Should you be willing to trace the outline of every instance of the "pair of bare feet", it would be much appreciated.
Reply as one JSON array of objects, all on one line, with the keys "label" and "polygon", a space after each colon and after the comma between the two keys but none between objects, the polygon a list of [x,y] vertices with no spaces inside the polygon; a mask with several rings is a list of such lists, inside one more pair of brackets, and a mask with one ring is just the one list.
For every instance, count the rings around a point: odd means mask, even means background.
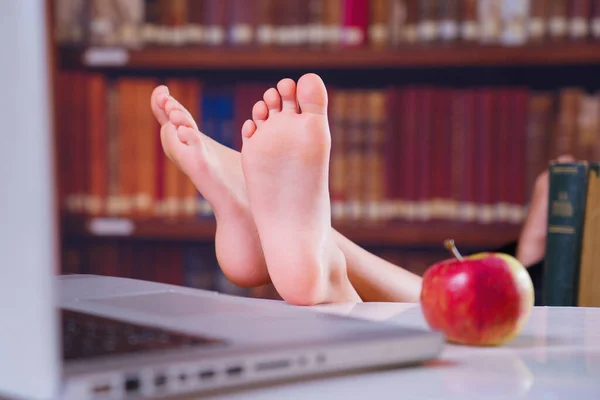
[{"label": "pair of bare feet", "polygon": [[252,120],[247,120],[242,127],[243,148],[241,153],[221,145],[202,133],[188,111],[161,86],[156,88],[151,99],[151,108],[161,127],[161,142],[166,155],[187,175],[213,208],[217,222],[216,251],[219,264],[228,279],[241,287],[252,287],[272,282],[284,300],[292,304],[305,305],[333,302],[360,301],[360,297],[349,281],[344,254],[336,244],[332,230],[328,183],[331,140],[327,117],[327,93],[324,83],[316,74],[306,74],[296,83],[290,79],[281,80],[276,87],[266,91],[262,99],[255,104],[252,111]]}]

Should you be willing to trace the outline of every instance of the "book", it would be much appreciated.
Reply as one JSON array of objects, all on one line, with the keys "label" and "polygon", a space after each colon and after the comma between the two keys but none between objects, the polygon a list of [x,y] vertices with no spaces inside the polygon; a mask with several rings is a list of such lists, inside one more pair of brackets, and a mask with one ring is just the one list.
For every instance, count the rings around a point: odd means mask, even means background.
[{"label": "book", "polygon": [[589,307],[600,307],[600,246],[598,246],[600,238],[600,163],[596,162],[590,164],[588,178],[586,204],[584,222],[582,247],[581,254],[580,277],[578,289],[578,306]]},{"label": "book", "polygon": [[579,273],[583,227],[587,189],[588,172],[589,166],[585,160],[573,163],[551,163],[549,167],[549,174],[550,180],[545,265],[544,278],[544,305],[549,306],[576,306],[578,301]]}]

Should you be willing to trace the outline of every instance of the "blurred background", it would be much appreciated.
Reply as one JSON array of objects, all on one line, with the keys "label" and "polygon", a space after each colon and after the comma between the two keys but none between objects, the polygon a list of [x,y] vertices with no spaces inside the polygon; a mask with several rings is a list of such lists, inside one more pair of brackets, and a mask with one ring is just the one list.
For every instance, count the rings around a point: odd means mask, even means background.
[{"label": "blurred background", "polygon": [[295,79],[308,72],[318,73],[328,85],[332,139],[330,186],[334,226],[355,242],[386,259],[420,274],[433,262],[449,257],[442,240],[453,237],[462,252],[490,250],[517,240],[536,176],[559,154],[571,153],[580,159],[600,160],[600,0],[48,0],[54,96],[53,108],[61,223],[62,273],[87,273],[139,278],[256,297],[279,298],[271,285],[253,289],[236,287],[219,270],[214,249],[215,224],[212,209],[183,174],[165,156],[160,145],[159,129],[149,107],[151,91],[161,83],[191,111],[203,132],[224,145],[240,151],[240,129],[264,91],[286,76]]}]

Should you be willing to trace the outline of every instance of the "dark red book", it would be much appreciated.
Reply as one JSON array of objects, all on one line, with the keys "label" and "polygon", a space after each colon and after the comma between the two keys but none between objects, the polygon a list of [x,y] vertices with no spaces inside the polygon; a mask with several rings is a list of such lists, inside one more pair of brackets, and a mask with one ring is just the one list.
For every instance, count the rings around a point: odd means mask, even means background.
[{"label": "dark red book", "polygon": [[402,207],[400,211],[401,217],[407,219],[415,219],[415,208],[419,199],[419,179],[422,179],[424,175],[419,169],[418,163],[420,155],[418,154],[419,144],[419,122],[417,116],[417,111],[419,107],[419,89],[415,87],[408,87],[401,89],[402,121],[400,129],[402,133],[401,160],[401,167],[398,176],[398,185],[402,200]]},{"label": "dark red book", "polygon": [[495,179],[493,167],[496,163],[497,157],[493,139],[497,132],[497,124],[495,111],[497,106],[494,96],[493,90],[489,88],[482,88],[477,91],[476,123],[476,155],[475,159],[476,179],[477,190],[475,199],[478,212],[478,221],[481,223],[490,223],[494,222],[495,188]]},{"label": "dark red book", "polygon": [[368,0],[344,0],[343,7],[343,45],[351,47],[362,46],[366,44],[370,18],[369,17],[369,5]]},{"label": "dark red book", "polygon": [[512,91],[512,101],[510,102],[513,125],[511,130],[512,136],[511,140],[512,156],[510,165],[512,178],[511,181],[514,186],[513,190],[508,192],[512,195],[509,199],[510,209],[509,218],[509,222],[515,224],[520,224],[523,220],[525,216],[525,210],[524,208],[527,203],[527,190],[526,186],[527,170],[527,159],[528,155],[526,151],[527,137],[527,121],[528,113],[529,91],[525,88],[517,88]]}]

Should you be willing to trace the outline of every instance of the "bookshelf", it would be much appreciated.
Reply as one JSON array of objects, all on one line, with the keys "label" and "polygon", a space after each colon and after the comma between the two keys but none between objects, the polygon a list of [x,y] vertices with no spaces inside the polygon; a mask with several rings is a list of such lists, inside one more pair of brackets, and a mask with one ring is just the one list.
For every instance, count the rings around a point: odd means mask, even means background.
[{"label": "bookshelf", "polygon": [[[216,262],[210,251],[217,225],[209,215],[157,216],[147,210],[111,215],[86,215],[81,197],[99,181],[104,202],[110,195],[110,176],[94,175],[91,159],[107,157],[106,135],[111,141],[129,129],[118,129],[119,116],[130,113],[147,134],[154,122],[146,107],[148,89],[159,83],[173,83],[175,87],[203,87],[186,92],[184,104],[197,107],[212,95],[209,86],[229,86],[235,117],[225,122],[238,128],[266,87],[274,85],[281,78],[308,72],[324,72],[330,80],[331,118],[333,175],[352,182],[353,188],[332,187],[332,200],[338,204],[361,192],[352,171],[366,171],[375,175],[360,178],[378,191],[376,201],[389,205],[401,197],[405,204],[381,221],[336,218],[338,207],[334,207],[334,227],[355,242],[404,267],[421,273],[428,263],[448,256],[441,242],[452,237],[462,249],[491,250],[517,239],[532,183],[549,158],[565,151],[600,158],[600,146],[589,146],[590,140],[576,140],[577,136],[590,138],[590,126],[578,125],[600,120],[592,103],[600,105],[596,68],[600,68],[600,1],[547,1],[532,0],[528,16],[523,9],[509,8],[520,2],[397,0],[284,0],[267,0],[121,0],[90,2],[98,7],[68,10],[59,8],[52,67],[55,73],[57,152],[63,163],[61,170],[61,227],[67,271],[102,271],[101,259],[110,265],[110,273],[121,274],[118,264],[135,276],[133,259],[147,261],[149,253],[177,268],[176,278],[163,271],[161,277],[141,276],[176,283],[196,268],[187,259],[199,260],[190,246],[201,246],[209,264]],[[164,182],[186,181],[165,166],[147,165],[133,157],[123,162],[114,160],[97,169],[121,176],[129,167],[138,171],[126,180],[135,183],[143,176],[145,189],[169,186]],[[368,116],[374,114],[369,98],[384,98],[395,106],[384,111],[386,144],[369,141],[382,126]],[[362,154],[347,154],[335,146],[346,131],[345,141],[359,139]],[[116,141],[129,148],[151,145],[144,135]],[[470,207],[462,217],[435,203],[441,200]],[[436,217],[421,218],[419,207],[430,200]],[[114,98],[117,104],[143,104],[145,108],[111,109]],[[499,14],[484,9],[494,3],[510,5]],[[265,44],[259,32],[265,27],[272,30],[271,42]],[[257,33],[249,43],[241,33],[249,28]],[[79,132],[91,132],[96,144],[88,144]],[[289,40],[294,31],[305,39],[303,45]],[[494,29],[473,36],[473,25]],[[102,14],[116,5],[130,12]],[[79,196],[75,209],[69,209],[69,195]],[[199,116],[201,129],[216,122]],[[359,43],[345,44],[359,29]],[[389,177],[390,166],[399,171],[398,177]],[[357,100],[356,90],[364,90],[365,98]],[[340,172],[336,159],[346,157]],[[48,0],[52,11],[60,0]],[[520,26],[502,30],[517,20]],[[154,161],[163,162],[158,149]],[[92,80],[96,91],[86,89]],[[64,124],[64,114],[74,118]],[[75,8],[77,2],[61,1]],[[587,29],[581,34],[581,20]]]},{"label": "bookshelf", "polygon": [[[443,241],[452,237],[459,246],[470,248],[498,247],[515,239],[519,233],[519,225],[494,225],[494,229],[477,224],[437,223],[357,223],[346,222],[334,224],[334,228],[347,237],[362,246],[395,246],[400,247],[415,246],[442,247]],[[63,219],[64,234],[69,237],[81,237],[91,239],[98,237],[117,238],[124,240],[185,241],[192,242],[213,242],[217,224],[212,220],[197,220],[150,218],[101,218],[77,217],[66,215]]]},{"label": "bookshelf", "polygon": [[371,69],[386,69],[414,67],[442,68],[447,67],[520,66],[548,66],[600,64],[600,42],[588,42],[542,43],[514,47],[493,45],[455,44],[435,44],[386,49],[360,48],[332,48],[328,49],[292,48],[263,48],[259,47],[237,48],[228,47],[220,48],[185,46],[180,47],[152,46],[141,49],[129,49],[118,47],[98,47],[82,48],[62,47],[59,52],[61,66],[65,68],[91,68],[132,70],[161,69],[179,70],[200,69],[222,69],[229,70],[302,68]]}]

